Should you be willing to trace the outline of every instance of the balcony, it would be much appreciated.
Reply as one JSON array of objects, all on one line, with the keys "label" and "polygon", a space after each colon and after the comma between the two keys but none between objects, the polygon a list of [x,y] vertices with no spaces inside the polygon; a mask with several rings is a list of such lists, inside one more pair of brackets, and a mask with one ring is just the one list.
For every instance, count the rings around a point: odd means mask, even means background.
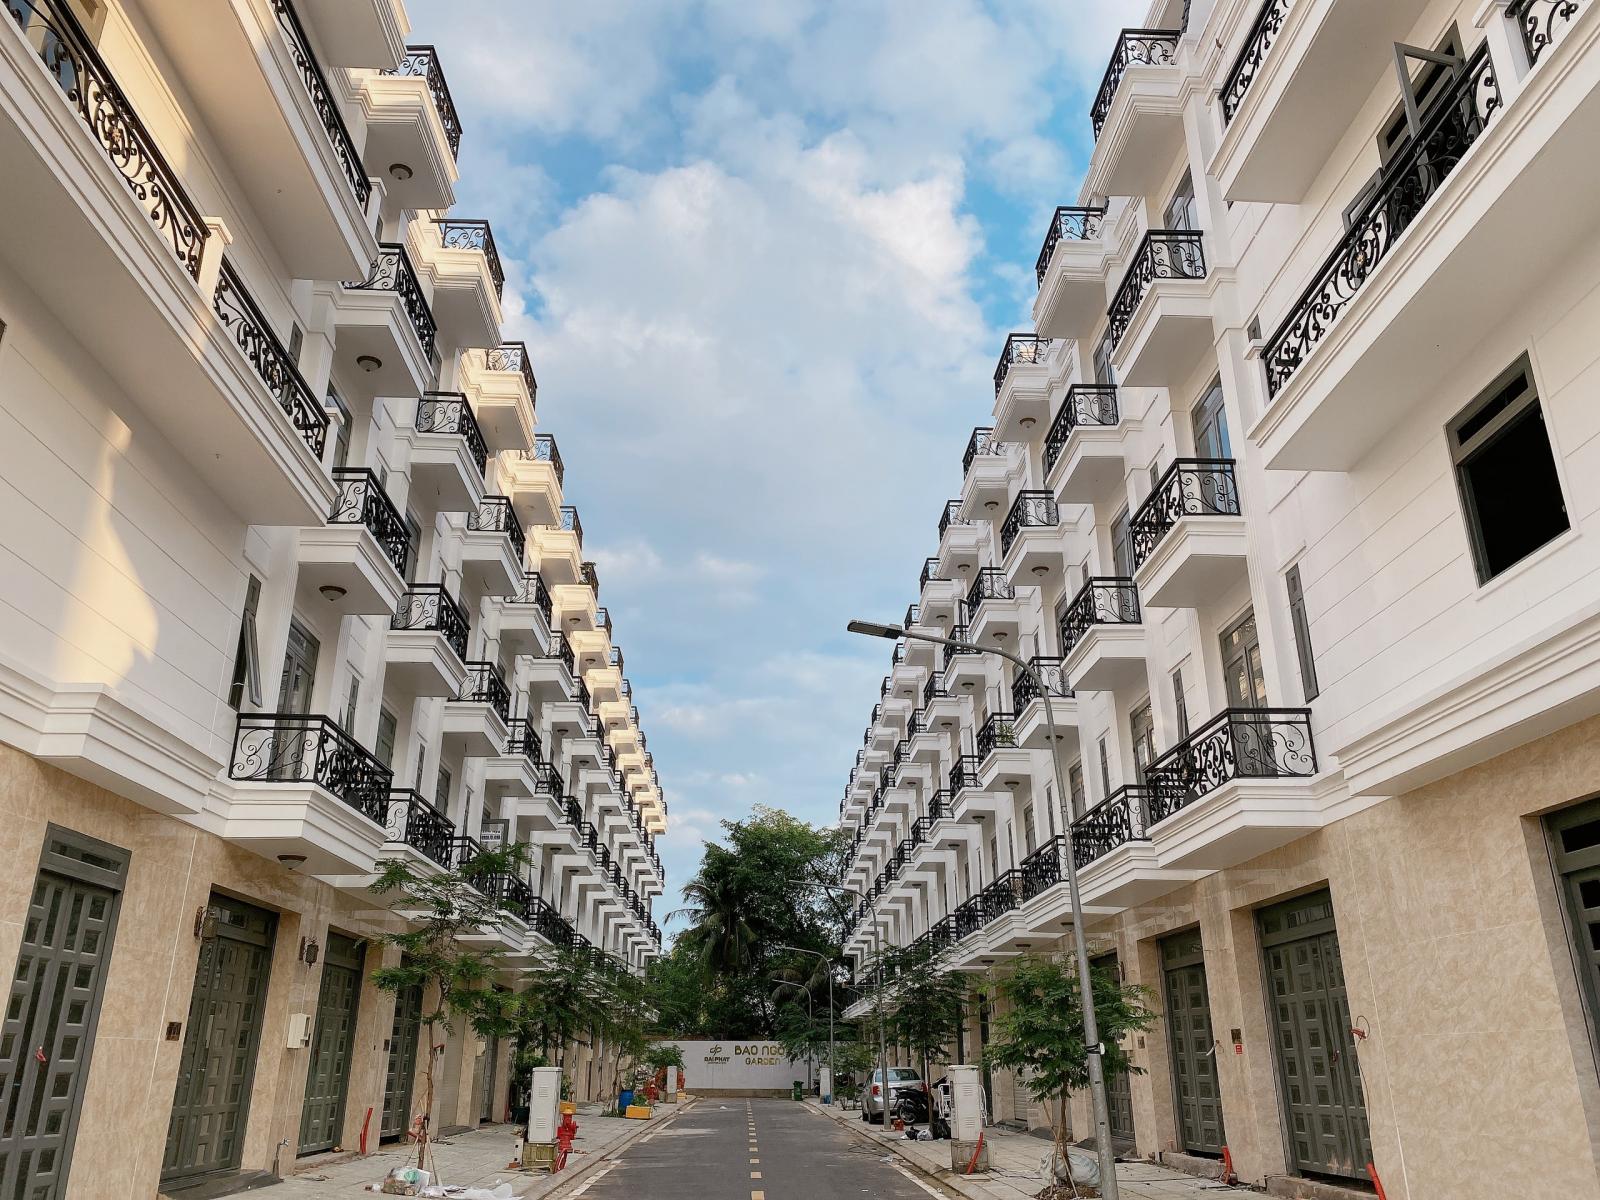
[{"label": "balcony", "polygon": [[962,500],[950,500],[946,505],[939,522],[939,554],[938,558],[940,574],[950,579],[977,567],[980,549],[983,543],[983,531],[976,521],[963,514]]},{"label": "balcony", "polygon": [[1073,823],[1072,832],[1074,858],[1084,904],[1091,911],[1113,913],[1155,900],[1198,877],[1200,872],[1164,866],[1149,836],[1154,790],[1148,785],[1130,785],[1120,788]]},{"label": "balcony", "polygon": [[1074,690],[1109,691],[1138,688],[1147,683],[1146,647],[1138,589],[1132,579],[1117,577],[1091,577],[1064,610],[1060,620],[1060,637],[1065,656],[1066,671]]},{"label": "balcony", "polygon": [[1055,356],[1056,341],[1030,333],[1010,333],[1007,338],[993,375],[996,395],[995,409],[998,429],[1002,437],[1028,438],[1031,430],[1049,417],[1050,368]]},{"label": "balcony", "polygon": [[1199,608],[1217,599],[1228,589],[1245,578],[1246,538],[1233,460],[1179,459],[1173,463],[1135,514],[1130,525],[1137,591],[1145,606],[1163,608]]},{"label": "balcony", "polygon": [[503,485],[510,496],[524,526],[551,526],[559,524],[563,497],[564,467],[555,438],[546,434],[537,434],[530,448],[500,460]]},{"label": "balcony", "polygon": [[1060,570],[1063,563],[1059,525],[1060,519],[1058,505],[1051,491],[1021,490],[1017,494],[1000,528],[1000,543],[1006,577],[1014,584],[1020,581],[1036,582]]},{"label": "balcony", "polygon": [[1048,338],[1083,339],[1091,333],[1105,311],[1110,246],[1104,238],[1105,207],[1062,207],[1055,210],[1036,264],[1039,292],[1033,308],[1035,327],[1039,334]]},{"label": "balcony", "polygon": [[1600,133],[1600,119],[1560,121],[1586,100],[1543,67],[1528,77],[1513,109],[1500,116],[1505,101],[1485,44],[1424,116],[1417,136],[1388,163],[1366,202],[1349,217],[1345,232],[1265,344],[1262,355],[1271,402],[1251,433],[1275,468],[1348,471],[1415,410],[1407,398],[1426,396],[1503,326],[1506,299],[1550,289],[1586,219],[1560,198],[1585,185],[1570,172],[1590,158],[1563,159],[1563,147],[1576,150],[1576,126]]},{"label": "balcony", "polygon": [[484,782],[487,794],[492,804],[507,796],[528,800],[537,794],[546,768],[543,743],[533,722],[524,716],[506,721],[507,734],[503,754],[487,758],[484,768]]},{"label": "balcony", "polygon": [[935,627],[947,624],[954,619],[964,591],[957,581],[941,576],[938,558],[927,558],[919,575],[919,616],[923,624]]},{"label": "balcony", "polygon": [[433,277],[432,308],[449,344],[464,348],[487,349],[498,346],[504,281],[504,272],[488,221],[438,217],[432,224],[432,235],[420,238],[424,254],[429,259]]},{"label": "balcony", "polygon": [[246,202],[293,277],[324,279],[346,278],[370,259],[373,243],[367,212],[372,188],[367,171],[344,120],[341,95],[330,86],[292,0],[275,0],[262,6],[197,5],[167,1],[145,6],[150,28],[166,55],[172,72],[203,116]]},{"label": "balcony", "polygon": [[1085,188],[1095,194],[1110,196],[1142,196],[1154,192],[1176,164],[1183,147],[1184,76],[1177,64],[1182,30],[1128,29],[1122,30],[1090,112],[1096,143]]},{"label": "balcony", "polygon": [[458,693],[444,705],[442,731],[446,746],[465,757],[497,757],[507,742],[510,713],[510,692],[499,664],[490,661],[468,660],[465,664],[466,682]]},{"label": "balcony", "polygon": [[315,32],[330,64],[351,67],[364,65],[392,68],[404,52],[403,9],[397,0],[303,0],[303,11],[306,22]]},{"label": "balcony", "polygon": [[1012,476],[1020,466],[1019,446],[996,439],[991,427],[978,427],[973,430],[963,456],[962,513],[975,518],[981,517],[985,509],[993,510],[1003,503],[1009,493]]},{"label": "balcony", "polygon": [[985,567],[977,572],[968,590],[966,601],[969,640],[977,643],[1009,639],[1014,646],[1021,620],[1022,606],[1017,597],[1016,588],[1001,569]]},{"label": "balcony", "polygon": [[985,789],[982,780],[984,760],[979,754],[961,754],[955,758],[948,776],[948,789],[951,801],[951,816],[959,822],[981,821],[994,816],[998,810],[1001,795]]},{"label": "balcony", "polygon": [[431,871],[447,869],[456,832],[453,822],[413,789],[392,789],[389,793],[385,822],[385,836],[384,857],[408,856],[416,867]]},{"label": "balcony", "polygon": [[[475,415],[491,452],[519,454],[535,446],[535,421],[537,386],[531,367],[531,356],[522,342],[510,342],[464,354],[460,359],[465,389],[473,396]],[[536,523],[529,516],[524,523]]]},{"label": "balcony", "polygon": [[1045,437],[1043,453],[1044,469],[1059,503],[1095,504],[1112,496],[1126,483],[1126,465],[1117,389],[1114,385],[1071,385]]},{"label": "balcony", "polygon": [[575,506],[561,506],[557,521],[547,525],[533,526],[530,535],[538,555],[540,572],[551,587],[582,583],[582,527]]},{"label": "balcony", "polygon": [[458,174],[455,161],[463,131],[434,47],[408,46],[398,68],[362,77],[362,106],[367,122],[365,160],[372,174],[384,177],[388,196],[402,207],[414,210],[445,210],[451,206]]},{"label": "balcony", "polygon": [[511,503],[506,497],[489,495],[473,510],[468,513],[462,547],[462,568],[464,579],[480,595],[502,596],[512,593],[523,579],[526,561],[525,535]]},{"label": "balcony", "polygon": [[[977,651],[964,650],[947,645],[942,675],[932,677],[942,680],[944,690],[950,697],[958,697],[962,692],[983,691],[987,685],[987,668],[984,655]],[[958,624],[951,631],[951,639],[971,644],[971,633],[967,624]],[[930,703],[930,717],[934,716],[934,705]],[[961,710],[958,703],[954,711],[958,716]],[[939,707],[943,708],[947,702],[939,702]]]},{"label": "balcony", "polygon": [[229,766],[229,799],[220,836],[309,875],[369,877],[384,842],[392,772],[332,720],[320,715],[240,713]]},{"label": "balcony", "polygon": [[1322,827],[1340,791],[1317,779],[1318,767],[1308,710],[1228,708],[1154,761],[1146,773],[1152,786],[1149,832],[1163,867],[1217,870],[1237,865]]},{"label": "balcony", "polygon": [[382,243],[365,278],[344,283],[335,299],[338,330],[337,351],[339,365],[352,375],[360,373],[373,395],[418,395],[433,377],[432,361],[437,345],[437,323],[406,248],[398,243]]},{"label": "balcony", "polygon": [[1070,747],[1078,741],[1078,706],[1059,657],[1036,656],[1029,659],[1030,672],[1014,670],[1011,691],[1011,706],[1016,715],[1015,738],[1018,745],[1030,750],[1049,750],[1050,721],[1046,716],[1044,698],[1049,696],[1050,714],[1054,719],[1056,736]]},{"label": "balcony", "polygon": [[488,449],[465,394],[454,392],[426,392],[417,402],[414,432],[411,436],[412,497],[427,501],[435,512],[461,512],[474,510],[483,502]]},{"label": "balcony", "polygon": [[337,495],[325,525],[303,527],[299,533],[299,590],[304,597],[317,596],[316,605],[343,615],[387,616],[394,613],[403,593],[409,561],[409,535],[404,521],[390,500],[376,474],[367,468],[338,468],[332,473]]},{"label": "balcony", "polygon": [[1142,239],[1107,312],[1118,381],[1125,386],[1173,386],[1187,379],[1214,347],[1209,284],[1201,233],[1189,230],[1149,230]]},{"label": "balcony", "polygon": [[1227,129],[1212,158],[1211,169],[1228,200],[1300,203],[1359,116],[1379,78],[1394,86],[1394,43],[1410,40],[1426,0],[1390,0],[1371,9],[1323,0],[1263,0],[1253,23],[1245,32],[1221,91],[1221,106]]},{"label": "balcony", "polygon": [[467,681],[465,664],[469,632],[468,614],[441,584],[421,584],[408,589],[391,619],[385,651],[386,670],[385,683],[409,696],[438,697],[459,695]]},{"label": "balcony", "polygon": [[496,607],[499,613],[499,632],[502,645],[512,654],[542,655],[551,638],[553,607],[551,595],[538,572],[526,572],[511,593],[498,599]]}]

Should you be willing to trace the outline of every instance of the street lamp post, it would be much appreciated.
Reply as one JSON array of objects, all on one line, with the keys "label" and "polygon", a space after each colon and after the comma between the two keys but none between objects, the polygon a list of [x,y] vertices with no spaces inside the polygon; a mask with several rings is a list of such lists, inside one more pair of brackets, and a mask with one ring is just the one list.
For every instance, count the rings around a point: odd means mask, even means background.
[{"label": "street lamp post", "polygon": [[[883,1100],[883,1122],[887,1127],[887,1112],[889,1089],[886,1030],[883,990],[883,962],[879,927],[875,918],[871,926],[873,937],[875,968],[877,977],[876,1000],[879,1030],[879,1069]],[[865,909],[868,897],[856,890],[842,885],[828,883],[819,879],[811,879],[814,884],[826,890],[841,892],[855,897]]]},{"label": "street lamp post", "polygon": [[[806,993],[808,1004],[808,1031],[814,1027],[814,1005],[813,998],[810,988],[806,985],[769,976],[769,981],[788,987],[798,988]],[[808,1075],[814,1068],[814,1053],[812,1054],[812,1062],[808,1066]]]},{"label": "street lamp post", "polygon": [[776,949],[818,957],[824,962],[827,973],[828,989],[828,1007],[829,1039],[828,1062],[830,1074],[830,1102],[835,1075],[835,1056],[834,1019],[835,1009],[833,991],[833,961],[821,952],[788,945],[778,945]]},{"label": "street lamp post", "polygon": [[901,626],[853,620],[846,626],[850,632],[896,641],[905,638],[939,644],[963,651],[996,655],[1016,665],[1034,684],[1044,704],[1058,803],[1063,816],[1064,868],[1068,884],[1075,949],[1083,1010],[1084,1037],[1088,1052],[1091,1097],[1101,1178],[1101,1195],[1107,1200],[1119,1200],[1120,1195],[1115,1172],[1115,1155],[1110,1141],[1109,1110],[1103,1063],[1104,1048],[1100,1042],[1084,926],[1084,917],[1076,869],[1070,808],[1066,806],[1067,792],[1050,692],[1037,668],[1021,657],[997,647],[987,647],[934,634],[913,631]]}]

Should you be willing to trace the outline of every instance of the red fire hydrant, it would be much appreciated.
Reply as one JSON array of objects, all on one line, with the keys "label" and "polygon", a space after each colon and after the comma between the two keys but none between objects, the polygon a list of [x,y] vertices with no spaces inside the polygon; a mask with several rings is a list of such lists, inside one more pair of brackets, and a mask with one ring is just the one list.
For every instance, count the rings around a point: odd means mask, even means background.
[{"label": "red fire hydrant", "polygon": [[571,1113],[564,1115],[562,1121],[558,1127],[556,1142],[557,1147],[553,1170],[558,1172],[565,1167],[568,1155],[574,1143],[579,1127]]}]

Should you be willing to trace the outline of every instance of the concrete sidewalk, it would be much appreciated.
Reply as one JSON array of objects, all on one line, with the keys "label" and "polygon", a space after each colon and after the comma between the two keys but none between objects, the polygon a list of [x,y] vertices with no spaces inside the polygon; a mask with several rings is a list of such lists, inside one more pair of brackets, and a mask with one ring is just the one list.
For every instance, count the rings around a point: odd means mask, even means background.
[{"label": "concrete sidewalk", "polygon": [[[616,1117],[578,1114],[579,1132],[566,1169],[557,1175],[509,1168],[516,1150],[516,1125],[499,1125],[449,1136],[434,1145],[440,1182],[452,1186],[492,1188],[501,1182],[509,1183],[516,1197],[544,1197],[589,1175],[633,1141],[658,1128],[689,1106],[682,1104],[658,1106],[649,1120],[628,1120]],[[359,1196],[373,1196],[367,1186],[381,1181],[390,1169],[415,1160],[415,1150],[401,1143],[383,1146],[367,1156],[335,1162],[305,1164],[299,1172],[266,1189],[264,1194],[276,1200],[351,1200]]]},{"label": "concrete sidewalk", "polygon": [[[975,1200],[1032,1200],[1046,1183],[1039,1173],[1040,1161],[1050,1149],[1049,1141],[992,1127],[985,1131],[990,1167],[987,1175],[959,1176],[950,1169],[950,1143],[946,1141],[909,1142],[904,1136],[861,1121],[859,1111],[828,1108],[812,1097],[806,1105],[824,1118],[833,1119],[947,1186]],[[1226,1194],[1250,1193],[1250,1189],[1232,1187],[1145,1162],[1120,1162],[1116,1171],[1122,1195],[1130,1200],[1206,1200]]]}]

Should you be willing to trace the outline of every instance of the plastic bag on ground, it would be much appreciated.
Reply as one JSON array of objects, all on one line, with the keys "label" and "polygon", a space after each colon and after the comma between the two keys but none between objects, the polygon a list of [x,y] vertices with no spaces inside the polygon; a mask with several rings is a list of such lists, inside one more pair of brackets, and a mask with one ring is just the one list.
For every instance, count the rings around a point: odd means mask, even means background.
[{"label": "plastic bag on ground", "polygon": [[447,1189],[445,1194],[452,1200],[512,1200],[513,1192],[510,1184],[499,1181],[493,1189],[474,1187],[459,1189]]},{"label": "plastic bag on ground", "polygon": [[1058,1184],[1072,1183],[1098,1187],[1101,1180],[1100,1166],[1098,1156],[1070,1144],[1066,1149],[1066,1163],[1061,1162],[1055,1149],[1048,1152],[1041,1160],[1039,1171],[1040,1177],[1046,1181]]}]

